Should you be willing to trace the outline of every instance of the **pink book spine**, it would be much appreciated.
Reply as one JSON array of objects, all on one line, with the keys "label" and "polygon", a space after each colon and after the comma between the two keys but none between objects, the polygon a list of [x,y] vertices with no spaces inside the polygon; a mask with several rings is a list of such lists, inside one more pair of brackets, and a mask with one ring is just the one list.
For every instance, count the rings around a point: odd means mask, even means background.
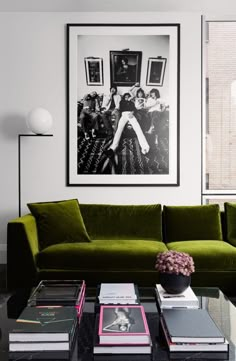
[{"label": "pink book spine", "polygon": [[76,302],[76,306],[79,305],[81,298],[82,294],[83,296],[84,290],[86,287],[85,281],[83,279],[82,282],[79,294]]},{"label": "pink book spine", "polygon": [[77,313],[80,314],[84,304],[85,300],[85,292],[86,288],[84,287],[80,297],[80,301],[79,304],[76,305]]}]

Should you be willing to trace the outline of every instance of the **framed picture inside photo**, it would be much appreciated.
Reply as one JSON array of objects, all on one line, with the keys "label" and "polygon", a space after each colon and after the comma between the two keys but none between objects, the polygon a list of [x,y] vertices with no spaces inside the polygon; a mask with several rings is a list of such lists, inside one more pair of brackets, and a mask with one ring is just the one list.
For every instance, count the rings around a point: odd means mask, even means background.
[{"label": "framed picture inside photo", "polygon": [[102,58],[98,58],[90,57],[84,59],[85,63],[86,80],[88,86],[103,85],[103,63]]},{"label": "framed picture inside photo", "polygon": [[[180,24],[67,24],[67,186],[179,186],[179,111],[180,89],[179,81],[180,67]],[[152,54],[161,54],[161,58],[154,58]],[[91,57],[91,53],[97,56]]]},{"label": "framed picture inside photo", "polygon": [[163,84],[165,72],[167,58],[161,58],[157,57],[159,58],[150,58],[148,59],[147,74],[147,79],[146,84],[149,86],[162,86]]},{"label": "framed picture inside photo", "polygon": [[131,86],[140,81],[141,66],[142,56],[142,51],[110,51],[110,67],[111,85],[120,86]]}]

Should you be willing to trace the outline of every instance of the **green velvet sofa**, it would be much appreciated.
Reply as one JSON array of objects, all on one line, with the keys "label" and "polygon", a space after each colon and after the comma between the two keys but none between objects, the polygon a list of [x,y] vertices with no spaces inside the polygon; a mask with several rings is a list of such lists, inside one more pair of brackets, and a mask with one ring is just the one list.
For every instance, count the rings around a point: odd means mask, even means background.
[{"label": "green velvet sofa", "polygon": [[[227,212],[220,212],[218,205],[186,206],[138,205],[122,205],[80,204],[79,209],[82,220],[89,239],[74,240],[54,241],[42,247],[40,243],[41,234],[39,229],[38,214],[34,212],[12,220],[8,224],[7,255],[7,284],[9,289],[14,288],[33,285],[42,279],[85,279],[88,285],[95,286],[101,282],[134,282],[141,286],[151,286],[158,282],[158,273],[154,268],[157,253],[170,249],[189,253],[194,259],[196,271],[192,275],[192,286],[198,286],[219,287],[228,294],[235,294],[236,268],[236,228],[233,223],[236,216],[236,205],[227,204]],[[59,231],[58,240],[62,234],[59,228],[62,222],[58,219],[58,224],[53,228]],[[49,225],[45,223],[45,215],[43,212],[43,225]],[[70,213],[64,212],[71,219]]]}]

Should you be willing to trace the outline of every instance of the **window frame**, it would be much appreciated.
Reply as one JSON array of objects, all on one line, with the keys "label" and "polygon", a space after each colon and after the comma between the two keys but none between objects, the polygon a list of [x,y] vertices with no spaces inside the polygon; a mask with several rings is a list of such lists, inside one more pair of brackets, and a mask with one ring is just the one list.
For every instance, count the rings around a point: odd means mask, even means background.
[{"label": "window frame", "polygon": [[208,26],[210,22],[236,22],[236,16],[221,16],[219,19],[219,16],[202,16],[202,127],[201,131],[202,147],[202,179],[201,194],[202,204],[206,204],[207,199],[219,198],[220,199],[225,197],[225,202],[228,199],[234,199],[235,196],[235,203],[236,201],[236,189],[207,189],[206,185],[207,185],[206,160],[206,142],[207,132],[206,130],[209,124],[209,120],[207,116],[208,103],[207,102],[207,93],[206,89],[207,85],[207,71],[206,73],[207,65],[207,56],[206,45],[209,37]]}]

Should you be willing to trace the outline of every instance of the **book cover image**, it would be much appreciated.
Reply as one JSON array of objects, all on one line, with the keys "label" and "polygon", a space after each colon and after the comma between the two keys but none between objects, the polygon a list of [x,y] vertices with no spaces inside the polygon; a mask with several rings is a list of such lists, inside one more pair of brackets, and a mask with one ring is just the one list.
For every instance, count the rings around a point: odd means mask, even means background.
[{"label": "book cover image", "polygon": [[77,323],[77,312],[75,306],[59,307],[47,307],[43,306],[37,307],[31,307],[27,306],[23,311],[20,316],[16,321],[12,329],[9,333],[9,342],[28,341],[26,340],[35,341],[68,341],[73,333],[76,327]]},{"label": "book cover image", "polygon": [[118,335],[138,334],[149,335],[149,331],[143,306],[138,305],[134,306],[124,305],[126,306],[121,306],[117,307],[113,306],[101,306],[100,314],[99,329],[99,335],[109,335],[120,334]]}]

